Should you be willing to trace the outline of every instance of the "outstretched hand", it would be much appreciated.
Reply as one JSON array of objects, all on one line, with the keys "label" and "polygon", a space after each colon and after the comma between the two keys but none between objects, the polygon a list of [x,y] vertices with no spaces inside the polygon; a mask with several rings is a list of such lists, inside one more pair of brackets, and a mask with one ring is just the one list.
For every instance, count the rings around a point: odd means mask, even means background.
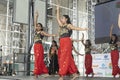
[{"label": "outstretched hand", "polygon": [[59,0],[57,0],[57,10],[59,10]]},{"label": "outstretched hand", "polygon": [[60,5],[57,5],[57,9],[58,11],[60,7],[58,6]]},{"label": "outstretched hand", "polygon": [[86,31],[90,29],[88,28],[84,28]]},{"label": "outstretched hand", "polygon": [[84,40],[84,33],[82,33],[82,40]]},{"label": "outstretched hand", "polygon": [[53,34],[52,37],[57,37],[58,35],[57,34]]}]

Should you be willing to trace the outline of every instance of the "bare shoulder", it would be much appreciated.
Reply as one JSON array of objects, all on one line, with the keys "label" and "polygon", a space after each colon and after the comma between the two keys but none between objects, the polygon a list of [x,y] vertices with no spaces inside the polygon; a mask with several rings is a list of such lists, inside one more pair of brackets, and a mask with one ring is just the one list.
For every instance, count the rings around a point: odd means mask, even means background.
[{"label": "bare shoulder", "polygon": [[68,24],[67,26],[68,30],[69,28],[70,30],[73,25],[72,24]]},{"label": "bare shoulder", "polygon": [[68,24],[67,27],[71,27],[72,25],[73,24]]},{"label": "bare shoulder", "polygon": [[44,31],[40,31],[40,32],[42,35],[46,33]]}]

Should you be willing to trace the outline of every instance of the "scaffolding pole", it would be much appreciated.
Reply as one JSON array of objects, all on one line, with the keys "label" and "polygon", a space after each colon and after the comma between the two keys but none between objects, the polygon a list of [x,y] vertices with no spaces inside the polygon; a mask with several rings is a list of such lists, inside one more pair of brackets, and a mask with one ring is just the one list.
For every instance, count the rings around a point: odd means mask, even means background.
[{"label": "scaffolding pole", "polygon": [[7,9],[6,22],[6,33],[5,46],[5,55],[7,55],[7,49],[8,43],[7,45],[8,40],[8,38],[7,40],[8,36],[7,33],[8,35],[7,29],[8,31],[8,24],[9,12],[9,0],[7,0]]},{"label": "scaffolding pole", "polygon": [[27,52],[28,53],[27,58],[27,74],[25,74],[29,76],[30,74],[30,67],[31,61],[30,60],[31,54],[31,50],[33,43],[32,37],[33,38],[31,33],[32,33],[33,30],[32,25],[33,27],[34,14],[34,1],[33,0],[29,0],[29,11],[28,18],[29,16],[28,23],[28,39]]}]

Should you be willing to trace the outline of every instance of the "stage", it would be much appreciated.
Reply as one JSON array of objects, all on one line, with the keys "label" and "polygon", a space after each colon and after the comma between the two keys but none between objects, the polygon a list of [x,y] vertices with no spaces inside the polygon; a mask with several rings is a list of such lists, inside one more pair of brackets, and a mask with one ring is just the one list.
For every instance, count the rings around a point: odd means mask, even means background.
[{"label": "stage", "polygon": [[[0,80],[35,80],[33,76],[0,76]],[[120,78],[115,78],[101,77],[88,78],[84,77],[80,77],[75,80],[120,80]],[[35,79],[38,80],[58,80],[59,77],[57,76],[52,76],[45,78],[41,76],[40,75],[39,79]],[[72,77],[65,77],[64,80],[71,80]]]}]

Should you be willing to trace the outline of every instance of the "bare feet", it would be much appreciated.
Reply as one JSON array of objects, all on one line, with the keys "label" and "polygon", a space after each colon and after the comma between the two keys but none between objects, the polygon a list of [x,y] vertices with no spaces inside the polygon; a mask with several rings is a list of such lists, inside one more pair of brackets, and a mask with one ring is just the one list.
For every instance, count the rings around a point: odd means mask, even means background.
[{"label": "bare feet", "polygon": [[76,73],[74,75],[73,73],[73,78],[70,80],[74,80],[80,76]]},{"label": "bare feet", "polygon": [[92,77],[94,77],[94,73],[92,73]]},{"label": "bare feet", "polygon": [[115,74],[113,77],[116,78]]},{"label": "bare feet", "polygon": [[88,74],[85,76],[88,77]]},{"label": "bare feet", "polygon": [[63,77],[61,77],[57,80],[63,80]]},{"label": "bare feet", "polygon": [[34,78],[34,80],[38,80],[38,75],[35,75]]}]

